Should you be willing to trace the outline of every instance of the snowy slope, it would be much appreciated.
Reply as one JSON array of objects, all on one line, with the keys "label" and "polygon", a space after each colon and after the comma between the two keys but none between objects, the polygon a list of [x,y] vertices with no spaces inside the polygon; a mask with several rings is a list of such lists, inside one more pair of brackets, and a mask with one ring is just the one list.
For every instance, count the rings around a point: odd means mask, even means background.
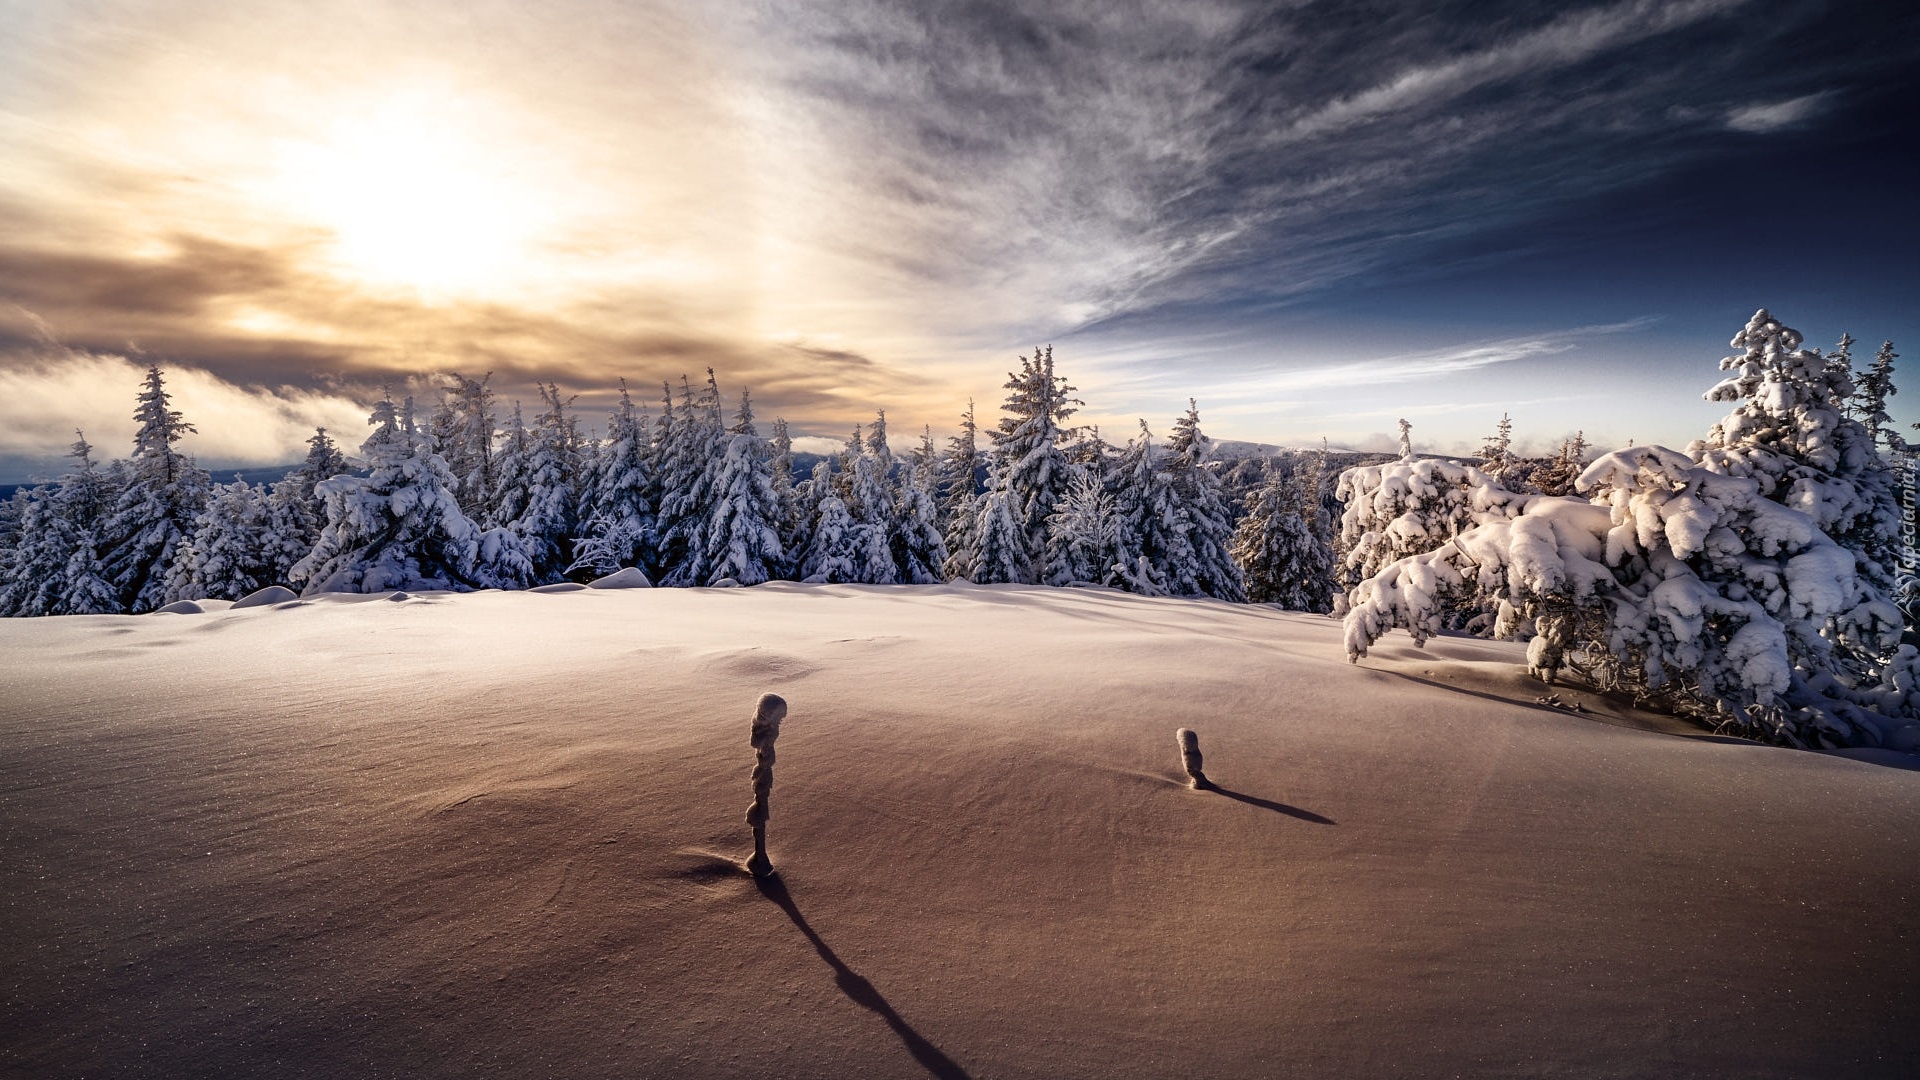
[{"label": "snowy slope", "polygon": [[[1416,654],[1398,634],[1349,666],[1335,621],[1221,603],[1007,586],[854,587],[780,584],[741,588],[320,598],[277,606],[0,622],[0,900],[10,939],[0,968],[0,1074],[40,1076],[1640,1076],[1913,1076],[1920,1067],[1920,976],[1913,905],[1920,892],[1920,772],[1655,730],[1661,721],[1574,693],[1586,713],[1539,706],[1515,645],[1445,639]],[[746,874],[750,709],[765,690],[787,697],[768,836],[780,884],[761,890]],[[1182,787],[1174,731],[1197,729],[1217,794]]]}]

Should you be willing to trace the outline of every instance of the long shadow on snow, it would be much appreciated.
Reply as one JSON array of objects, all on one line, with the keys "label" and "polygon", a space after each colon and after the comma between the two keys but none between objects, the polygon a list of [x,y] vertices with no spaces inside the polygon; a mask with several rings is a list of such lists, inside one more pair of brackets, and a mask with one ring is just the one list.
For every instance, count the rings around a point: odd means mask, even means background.
[{"label": "long shadow on snow", "polygon": [[[1466,695],[1499,703],[1615,727],[1701,742],[1751,746],[1764,745],[1751,740],[1713,733],[1704,728],[1695,731],[1669,730],[1611,717],[1596,711],[1571,711],[1532,701],[1475,690],[1441,681],[1383,668],[1367,668],[1367,670],[1456,694]],[[1550,693],[1554,690],[1542,682],[1542,687]]]},{"label": "long shadow on snow", "polygon": [[1309,822],[1331,825],[1337,824],[1334,820],[1304,809],[1231,790],[1220,786],[1216,783],[1209,782],[1208,786],[1202,790],[1209,791],[1238,802],[1268,810]]},{"label": "long shadow on snow", "polygon": [[807,922],[779,877],[755,878],[755,883],[760,892],[779,906],[833,971],[837,987],[853,1002],[873,1012],[885,1021],[915,1060],[931,1074],[944,1080],[970,1080],[969,1074],[905,1021],[872,984],[846,965]]}]

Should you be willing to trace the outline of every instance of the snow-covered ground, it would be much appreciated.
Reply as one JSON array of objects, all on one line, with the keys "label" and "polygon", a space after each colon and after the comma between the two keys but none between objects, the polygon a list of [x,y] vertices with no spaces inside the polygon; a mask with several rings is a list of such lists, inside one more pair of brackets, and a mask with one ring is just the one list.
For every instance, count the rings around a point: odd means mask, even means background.
[{"label": "snow-covered ground", "polygon": [[[320,598],[203,613],[0,620],[0,1073],[27,1076],[1571,1076],[1911,1076],[1920,1074],[1920,772],[1711,738],[1579,692],[1544,705],[1515,645],[1441,638],[1420,653],[1395,634],[1350,666],[1336,621],[1242,605],[1012,586],[859,587],[774,584],[753,588]],[[746,876],[750,711],[769,690],[787,698],[768,834],[777,883]],[[1174,732],[1196,729],[1216,793],[1184,787]]]}]

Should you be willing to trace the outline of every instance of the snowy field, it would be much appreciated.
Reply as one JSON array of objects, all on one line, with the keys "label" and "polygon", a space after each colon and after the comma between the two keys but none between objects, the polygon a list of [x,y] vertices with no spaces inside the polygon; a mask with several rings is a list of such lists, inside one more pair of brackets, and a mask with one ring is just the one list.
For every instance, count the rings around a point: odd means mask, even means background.
[{"label": "snowy field", "polygon": [[[1352,666],[1331,620],[1221,603],[1015,586],[858,587],[780,584],[744,589],[331,596],[245,610],[0,620],[0,1073],[12,1076],[1840,1077],[1920,1074],[1920,771],[1716,739],[1578,692],[1544,706],[1515,645],[1445,638],[1418,653],[1397,633]],[[787,698],[768,837],[778,883],[747,877],[748,717],[766,691]],[[1195,728],[1218,793],[1184,787],[1173,732]]]}]

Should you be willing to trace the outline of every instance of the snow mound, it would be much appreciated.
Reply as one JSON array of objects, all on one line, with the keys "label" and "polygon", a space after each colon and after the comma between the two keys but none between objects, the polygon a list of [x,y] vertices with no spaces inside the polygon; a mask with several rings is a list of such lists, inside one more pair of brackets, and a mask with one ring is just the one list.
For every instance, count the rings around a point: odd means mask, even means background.
[{"label": "snow mound", "polygon": [[179,600],[155,609],[151,614],[205,614],[205,609],[199,603],[189,600]]},{"label": "snow mound", "polygon": [[[1527,679],[1522,645],[1436,634],[1423,652],[1395,636],[1349,665],[1337,621],[1259,607],[1019,585],[811,586],[782,582],[734,590],[646,588],[567,603],[505,590],[313,599],[260,619],[145,620],[103,615],[0,620],[0,900],[8,935],[0,1041],[6,1075],[723,1077],[1556,1076],[1912,1077],[1920,1054],[1911,901],[1920,888],[1920,782],[1879,763],[1651,731],[1623,702]],[[788,702],[765,846],[779,876],[758,884],[748,872],[752,705],[769,690]],[[1191,789],[1167,733],[1202,731],[1209,791]]]},{"label": "snow mound", "polygon": [[651,588],[652,584],[641,569],[629,567],[594,580],[589,584],[592,589],[638,589]]},{"label": "snow mound", "polygon": [[272,585],[255,591],[234,602],[231,608],[240,609],[275,605],[298,600],[298,595],[289,588],[278,585]]},{"label": "snow mound", "polygon": [[535,587],[525,591],[544,594],[566,593],[586,590],[587,586],[573,582],[561,582]]}]

